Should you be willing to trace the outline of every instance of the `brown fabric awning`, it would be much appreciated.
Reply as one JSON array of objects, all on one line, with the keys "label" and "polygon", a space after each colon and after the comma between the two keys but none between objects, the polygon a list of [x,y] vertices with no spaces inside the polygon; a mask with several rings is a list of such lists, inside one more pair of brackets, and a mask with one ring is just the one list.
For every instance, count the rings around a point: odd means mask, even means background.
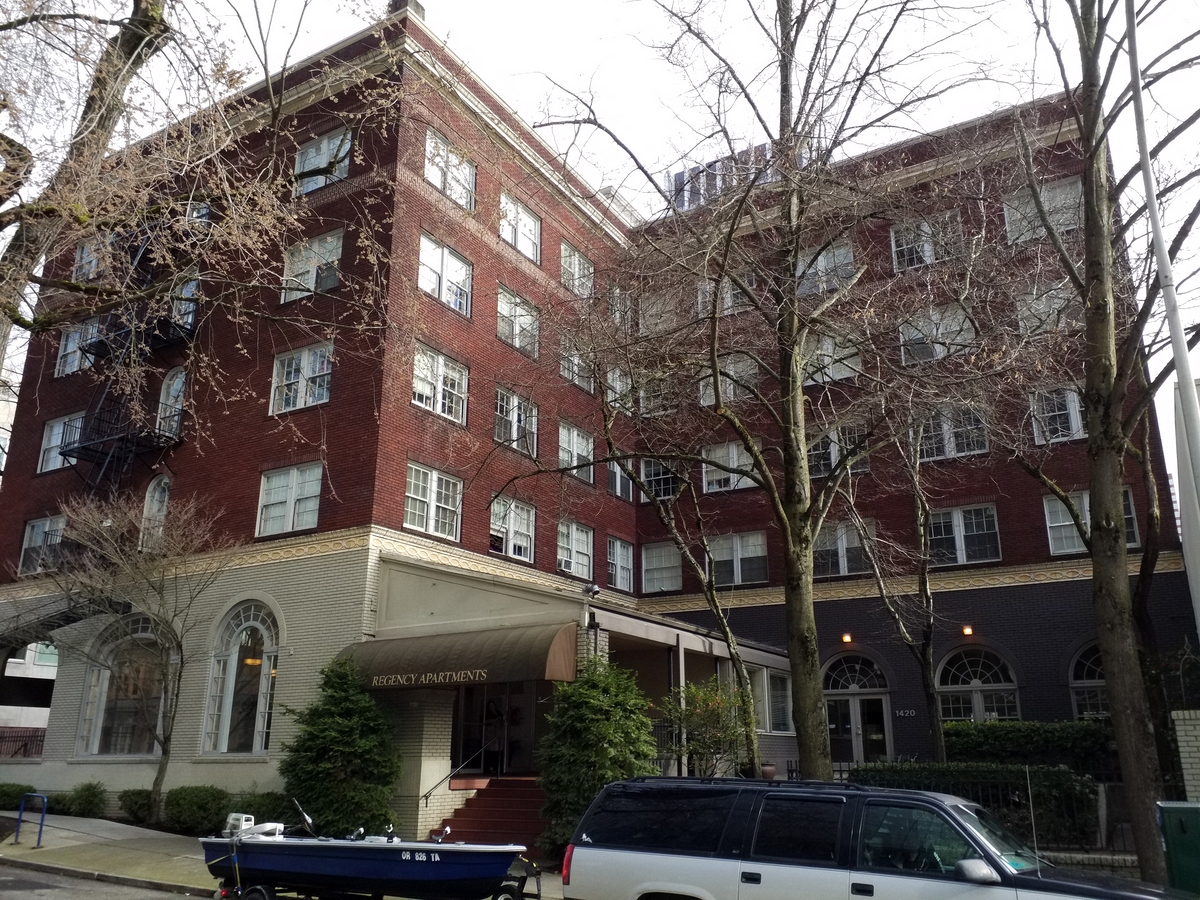
[{"label": "brown fabric awning", "polygon": [[455,687],[466,684],[515,682],[532,680],[573,681],[575,677],[577,627],[575,623],[495,628],[485,631],[366,641],[346,648],[338,656],[351,656],[364,672],[369,689]]}]

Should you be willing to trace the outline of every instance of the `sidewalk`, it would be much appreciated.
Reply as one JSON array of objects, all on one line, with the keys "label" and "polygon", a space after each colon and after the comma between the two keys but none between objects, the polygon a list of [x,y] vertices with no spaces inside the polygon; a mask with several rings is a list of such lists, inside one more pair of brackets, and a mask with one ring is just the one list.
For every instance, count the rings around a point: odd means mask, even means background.
[{"label": "sidewalk", "polygon": [[[20,834],[20,843],[14,846],[12,834],[0,844],[0,865],[16,866],[83,878],[197,896],[212,897],[218,884],[204,865],[202,849],[197,839],[103,820],[47,814],[41,849],[37,849],[39,813],[27,813]],[[562,900],[561,877],[544,873],[542,880],[543,900]],[[17,812],[0,813],[0,817],[16,822]],[[530,882],[526,890],[532,892],[535,886]]]}]

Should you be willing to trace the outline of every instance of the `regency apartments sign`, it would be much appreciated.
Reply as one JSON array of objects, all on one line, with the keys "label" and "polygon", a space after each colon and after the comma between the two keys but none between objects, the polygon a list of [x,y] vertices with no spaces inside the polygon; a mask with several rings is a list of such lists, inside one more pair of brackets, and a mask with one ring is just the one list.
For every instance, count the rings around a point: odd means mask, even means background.
[{"label": "regency apartments sign", "polygon": [[468,669],[467,670],[412,673],[396,673],[372,676],[371,687],[413,687],[440,684],[463,684],[484,682],[488,681],[488,669]]}]

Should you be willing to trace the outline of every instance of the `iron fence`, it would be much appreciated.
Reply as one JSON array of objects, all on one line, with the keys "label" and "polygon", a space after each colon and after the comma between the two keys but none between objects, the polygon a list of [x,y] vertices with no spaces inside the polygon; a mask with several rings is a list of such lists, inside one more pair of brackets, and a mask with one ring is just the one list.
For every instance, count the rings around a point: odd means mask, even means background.
[{"label": "iron fence", "polygon": [[38,758],[42,757],[45,733],[45,728],[22,728],[0,727],[0,758]]}]

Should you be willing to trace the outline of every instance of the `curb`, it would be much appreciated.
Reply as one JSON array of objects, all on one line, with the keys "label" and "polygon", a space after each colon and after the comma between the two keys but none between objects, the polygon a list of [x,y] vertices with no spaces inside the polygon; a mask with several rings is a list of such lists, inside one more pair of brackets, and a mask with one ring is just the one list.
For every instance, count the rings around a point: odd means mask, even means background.
[{"label": "curb", "polygon": [[140,878],[83,870],[65,866],[12,858],[0,855],[0,866],[8,866],[86,880],[98,881],[126,886],[193,896],[211,897],[216,891],[216,887],[202,888]]}]

